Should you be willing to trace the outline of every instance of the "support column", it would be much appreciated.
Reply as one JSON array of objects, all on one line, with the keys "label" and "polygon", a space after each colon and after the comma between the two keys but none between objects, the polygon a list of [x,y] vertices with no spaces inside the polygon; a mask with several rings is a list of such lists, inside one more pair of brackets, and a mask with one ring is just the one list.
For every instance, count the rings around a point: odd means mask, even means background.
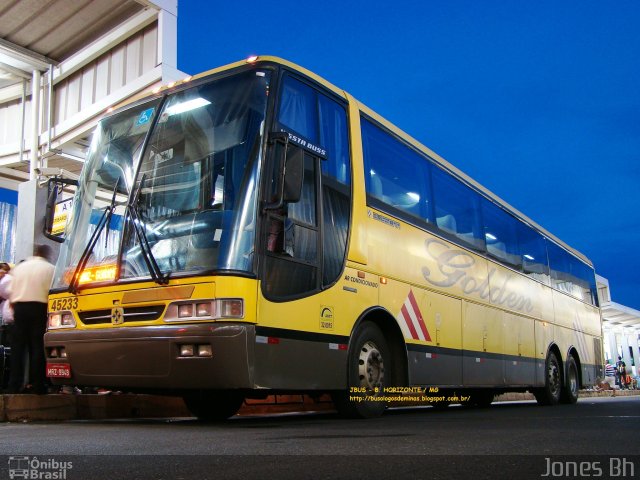
[{"label": "support column", "polygon": [[632,361],[629,350],[628,333],[623,330],[621,337],[622,356],[627,368],[627,372],[631,372]]},{"label": "support column", "polygon": [[34,170],[39,167],[38,158],[39,160],[39,138],[40,96],[40,90],[41,76],[40,71],[34,70],[32,75],[31,122],[31,149],[30,172],[30,180],[34,181],[37,176]]},{"label": "support column", "polygon": [[616,336],[614,329],[608,329],[605,334],[608,338],[611,364],[612,363],[614,366],[618,356],[619,355],[619,351],[617,347]]},{"label": "support column", "polygon": [[633,353],[635,366],[634,367],[634,373],[633,371],[634,376],[638,376],[640,373],[640,356],[639,337],[639,333],[636,329],[629,337],[629,343],[632,349]]},{"label": "support column", "polygon": [[43,233],[44,223],[44,215],[47,198],[47,189],[39,187],[37,180],[30,180],[19,185],[19,189],[17,215],[15,258],[16,263],[33,255],[33,248],[35,244],[47,244],[51,246],[53,251],[53,258],[48,259],[55,264],[60,244],[52,241],[46,238]]}]

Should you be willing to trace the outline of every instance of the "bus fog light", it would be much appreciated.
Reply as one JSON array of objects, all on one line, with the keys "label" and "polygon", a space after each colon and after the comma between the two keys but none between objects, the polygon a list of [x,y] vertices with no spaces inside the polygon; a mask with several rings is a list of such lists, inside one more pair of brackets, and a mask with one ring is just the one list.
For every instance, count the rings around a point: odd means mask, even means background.
[{"label": "bus fog light", "polygon": [[212,307],[211,303],[197,303],[196,306],[196,316],[199,317],[211,317],[212,315]]},{"label": "bus fog light", "polygon": [[72,314],[70,313],[63,313],[62,315],[61,322],[61,326],[75,326],[75,322]]},{"label": "bus fog light", "polygon": [[191,304],[182,304],[178,306],[178,317],[181,318],[193,317],[193,305]]},{"label": "bus fog light", "polygon": [[190,344],[183,344],[185,345],[180,345],[180,356],[183,357],[193,357],[194,355],[194,345]]},{"label": "bus fog light", "polygon": [[199,345],[198,348],[198,356],[201,357],[212,357],[212,349],[211,345]]},{"label": "bus fog light", "polygon": [[60,357],[63,358],[67,358],[67,353],[65,348],[64,347],[60,347]]},{"label": "bus fog light", "polygon": [[62,322],[62,315],[59,313],[52,313],[49,315],[49,319],[48,324],[49,328],[57,328],[61,326]]}]

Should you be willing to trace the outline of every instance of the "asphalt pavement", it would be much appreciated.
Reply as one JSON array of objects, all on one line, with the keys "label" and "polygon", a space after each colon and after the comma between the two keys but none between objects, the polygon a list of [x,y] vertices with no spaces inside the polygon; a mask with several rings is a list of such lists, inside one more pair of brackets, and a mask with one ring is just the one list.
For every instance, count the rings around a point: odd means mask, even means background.
[{"label": "asphalt pavement", "polygon": [[[380,418],[357,421],[341,419],[332,413],[240,416],[220,424],[201,424],[194,419],[74,420],[65,422],[0,423],[0,479],[9,478],[11,464],[14,468],[21,459],[49,474],[49,478],[640,478],[640,397],[582,398],[577,405],[541,407],[530,401],[496,403],[486,410],[455,406],[439,411],[429,407],[393,409]],[[50,477],[56,466],[59,477]]]}]

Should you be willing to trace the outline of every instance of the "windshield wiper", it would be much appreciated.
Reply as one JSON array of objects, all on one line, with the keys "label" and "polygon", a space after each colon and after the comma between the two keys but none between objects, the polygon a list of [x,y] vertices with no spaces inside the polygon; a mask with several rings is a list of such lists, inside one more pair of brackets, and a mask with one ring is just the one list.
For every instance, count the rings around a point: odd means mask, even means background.
[{"label": "windshield wiper", "polygon": [[73,275],[68,288],[69,292],[73,294],[78,294],[79,274],[84,270],[92,252],[104,227],[109,225],[115,209],[115,204],[118,188],[121,178],[120,176],[115,184],[110,205],[105,208],[102,215],[83,252],[74,271]]},{"label": "windshield wiper", "polygon": [[148,174],[144,173],[142,176],[138,186],[134,194],[130,197],[130,201],[128,205],[128,210],[134,230],[138,239],[143,259],[151,276],[153,281],[161,285],[168,284],[171,271],[163,274],[153,254],[146,235],[145,230],[144,223],[141,218],[137,205],[140,192]]}]

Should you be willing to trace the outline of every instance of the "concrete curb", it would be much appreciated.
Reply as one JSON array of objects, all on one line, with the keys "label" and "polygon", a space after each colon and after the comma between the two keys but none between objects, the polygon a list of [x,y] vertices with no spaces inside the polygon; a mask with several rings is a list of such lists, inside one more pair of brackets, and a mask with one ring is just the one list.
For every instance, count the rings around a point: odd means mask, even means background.
[{"label": "concrete curb", "polygon": [[[58,421],[77,420],[99,420],[104,419],[192,417],[182,399],[178,397],[128,394],[88,395],[70,395],[52,394],[50,395],[0,395],[0,422]],[[329,395],[325,395],[315,399],[305,395],[279,395],[267,397],[263,400],[247,400],[238,413],[242,416],[281,413],[323,411],[335,411]],[[606,391],[580,391],[580,398],[600,397],[640,396],[640,390],[625,391],[608,390]],[[508,393],[497,396],[495,402],[534,400],[533,394],[527,393]]]},{"label": "concrete curb", "polygon": [[[153,418],[192,417],[181,397],[176,397],[134,394],[110,394],[104,395],[82,394],[57,394],[41,395],[20,394],[16,395],[0,395],[0,422],[54,421],[115,419],[124,418]],[[331,411],[334,407],[328,395],[316,399],[303,395],[279,395],[267,397],[263,400],[247,400],[240,410],[238,415],[252,415],[312,411]]]},{"label": "concrete curb", "polygon": [[170,416],[190,416],[181,398],[153,396],[149,395],[63,395],[59,394],[43,395],[26,395],[4,395],[0,405],[0,421],[18,422],[23,421],[59,421],[81,419],[140,418],[146,417],[150,418]]},{"label": "concrete curb", "polygon": [[[585,390],[581,390],[578,398],[607,397],[634,396],[640,396],[640,390],[603,390],[599,391]],[[495,402],[508,401],[512,401],[535,400],[535,397],[530,393],[523,393],[511,392],[496,396]]]}]

